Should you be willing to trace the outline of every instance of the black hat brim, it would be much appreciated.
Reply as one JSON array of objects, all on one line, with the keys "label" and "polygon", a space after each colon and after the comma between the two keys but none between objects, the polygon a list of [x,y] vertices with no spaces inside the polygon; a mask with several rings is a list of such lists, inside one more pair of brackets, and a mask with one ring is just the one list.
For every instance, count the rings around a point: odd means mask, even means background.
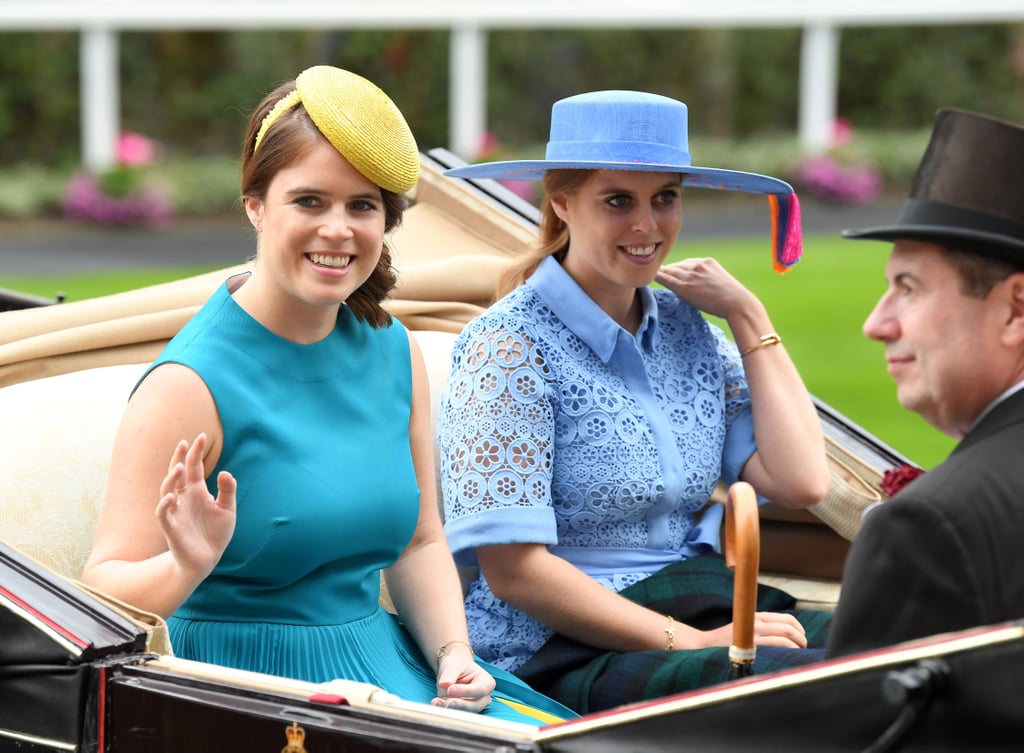
[{"label": "black hat brim", "polygon": [[841,236],[848,239],[889,241],[914,240],[933,243],[970,252],[1003,258],[1020,263],[1024,258],[1024,227],[1017,223],[942,203],[919,199],[909,198],[905,202],[896,222],[890,225],[854,230],[843,230]]},{"label": "black hat brim", "polygon": [[893,242],[900,240],[916,240],[935,243],[968,251],[978,248],[993,249],[1003,249],[1009,254],[1015,252],[1024,254],[1024,240],[1016,240],[1003,235],[945,227],[922,225],[892,225],[863,229],[848,229],[841,231],[842,237],[847,239],[888,241]]}]

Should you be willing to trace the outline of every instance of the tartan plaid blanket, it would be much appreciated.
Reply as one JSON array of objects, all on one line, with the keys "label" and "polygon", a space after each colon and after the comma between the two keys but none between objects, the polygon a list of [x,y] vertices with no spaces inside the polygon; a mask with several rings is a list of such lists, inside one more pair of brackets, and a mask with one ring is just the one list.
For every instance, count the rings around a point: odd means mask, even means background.
[{"label": "tartan plaid blanket", "polygon": [[[536,689],[584,715],[632,702],[658,698],[727,681],[729,669],[728,647],[670,651],[610,652],[555,634],[516,674]],[[621,595],[703,631],[732,622],[733,573],[719,554],[706,554],[672,564],[648,578],[622,590]],[[792,612],[806,629],[808,649],[789,649],[759,646],[753,668],[756,675],[822,661],[832,612],[795,609],[795,598],[782,590],[759,584],[756,610]]]}]

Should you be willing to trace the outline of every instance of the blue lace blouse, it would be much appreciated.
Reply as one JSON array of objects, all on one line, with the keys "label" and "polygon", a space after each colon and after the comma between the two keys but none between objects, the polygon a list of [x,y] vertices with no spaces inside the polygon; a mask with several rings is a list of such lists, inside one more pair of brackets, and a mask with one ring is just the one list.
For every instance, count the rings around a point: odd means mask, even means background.
[{"label": "blue lace blouse", "polygon": [[[635,337],[620,327],[594,303],[551,256],[526,282],[469,323],[455,344],[450,375],[440,404],[438,430],[447,539],[459,565],[474,566],[476,547],[504,543],[542,543],[616,592],[677,560],[719,548],[722,508],[715,505],[696,521],[719,479],[731,484],[755,449],[748,388],[737,349],[719,328],[668,290],[639,289],[645,315]],[[466,602],[471,640],[480,658],[514,672],[553,634],[551,630],[493,595],[482,574],[471,585]]]}]

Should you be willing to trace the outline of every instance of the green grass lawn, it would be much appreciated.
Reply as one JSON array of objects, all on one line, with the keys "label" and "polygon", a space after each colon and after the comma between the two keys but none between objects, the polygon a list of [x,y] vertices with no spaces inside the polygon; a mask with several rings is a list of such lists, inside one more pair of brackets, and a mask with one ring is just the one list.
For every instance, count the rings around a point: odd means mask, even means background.
[{"label": "green grass lawn", "polygon": [[[884,288],[884,266],[889,252],[886,244],[848,241],[835,236],[805,236],[803,260],[782,276],[772,270],[767,243],[756,240],[691,241],[679,248],[672,258],[688,255],[712,255],[762,299],[810,391],[871,433],[926,468],[943,460],[955,443],[897,404],[895,385],[886,372],[882,345],[864,338],[860,327]],[[70,302],[186,277],[208,271],[208,267],[112,271],[85,275],[49,275],[42,277],[0,277],[0,286],[49,298],[61,290]]]},{"label": "green grass lawn", "polygon": [[180,279],[215,270],[218,266],[208,266],[161,268],[149,268],[134,270],[105,271],[93,273],[35,276],[0,276],[0,287],[45,298],[53,298],[59,293],[64,295],[66,301],[78,301],[147,286]]}]

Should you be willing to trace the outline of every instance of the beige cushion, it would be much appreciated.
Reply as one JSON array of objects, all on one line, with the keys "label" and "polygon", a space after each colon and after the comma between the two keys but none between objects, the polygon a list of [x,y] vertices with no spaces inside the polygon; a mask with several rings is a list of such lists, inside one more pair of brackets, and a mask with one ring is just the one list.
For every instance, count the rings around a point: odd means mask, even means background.
[{"label": "beige cushion", "polygon": [[[431,428],[437,427],[437,420],[440,396],[448,377],[452,347],[457,337],[454,333],[424,330],[412,332],[423,354],[431,390]],[[434,451],[437,486],[437,498],[438,506],[443,517],[443,508],[439,474],[437,464],[439,457],[439,451],[435,432]]]},{"label": "beige cushion", "polygon": [[140,363],[85,370],[17,384],[0,389],[0,414],[4,430],[0,434],[0,539],[66,577],[78,578],[88,555],[105,484],[115,432],[131,389],[146,367]]}]

